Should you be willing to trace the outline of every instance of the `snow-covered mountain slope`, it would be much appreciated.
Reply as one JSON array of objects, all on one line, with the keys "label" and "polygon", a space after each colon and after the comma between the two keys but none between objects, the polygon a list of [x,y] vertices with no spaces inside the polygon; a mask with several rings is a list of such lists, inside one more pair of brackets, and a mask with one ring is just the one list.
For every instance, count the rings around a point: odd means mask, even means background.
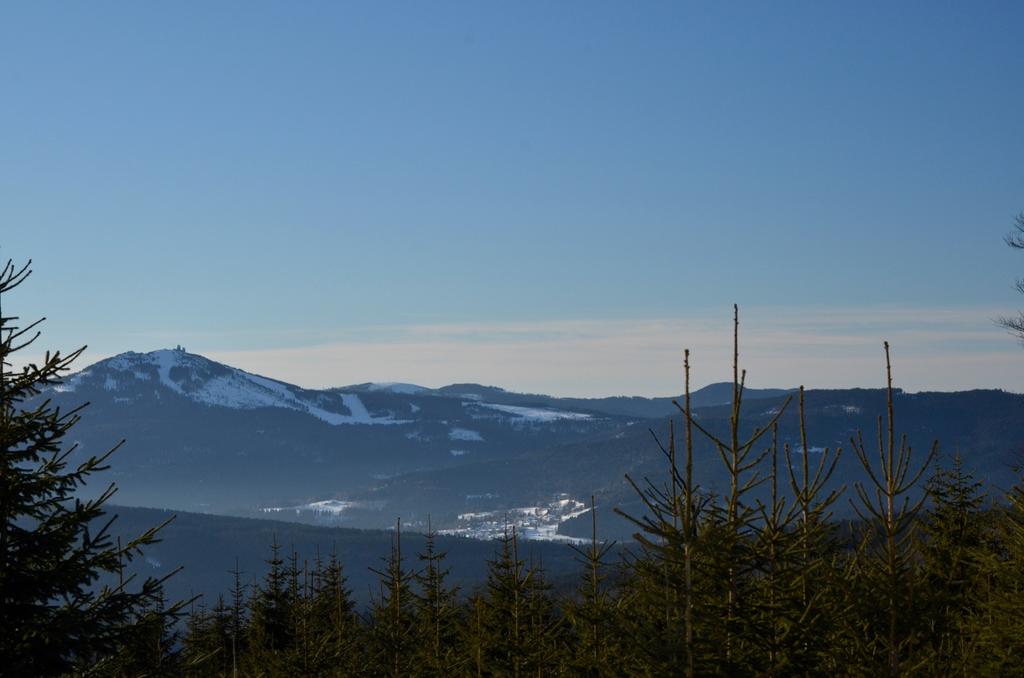
[{"label": "snow-covered mountain slope", "polygon": [[[127,352],[99,362],[69,377],[53,390],[64,394],[100,390],[110,393],[117,404],[133,405],[142,399],[181,396],[197,404],[240,410],[275,408],[302,412],[331,425],[395,425],[416,423],[424,397],[460,402],[468,419],[497,419],[517,427],[529,424],[592,420],[598,415],[561,409],[545,400],[543,407],[515,405],[504,402],[486,402],[479,392],[442,389],[434,390],[408,383],[370,383],[320,390],[307,389],[231,367],[176,348],[143,353]],[[502,400],[524,397],[497,389],[483,391]],[[381,407],[371,410],[364,401],[371,400]]]},{"label": "snow-covered mountain slope", "polygon": [[563,420],[572,420],[577,421],[591,419],[593,415],[589,414],[562,410],[549,407],[539,408],[471,401],[462,403],[466,406],[476,411],[483,410],[492,410],[504,415],[511,415],[525,421],[549,422]]},{"label": "snow-covered mountain slope", "polygon": [[331,425],[359,424],[372,425],[406,424],[407,420],[397,419],[389,413],[371,414],[357,394],[334,391],[312,391],[230,367],[179,349],[166,349],[145,353],[128,352],[100,362],[72,376],[54,390],[61,392],[73,392],[84,387],[101,385],[104,390],[117,394],[115,400],[127,405],[150,393],[160,397],[168,391],[201,404],[235,409],[282,408],[306,413]]}]

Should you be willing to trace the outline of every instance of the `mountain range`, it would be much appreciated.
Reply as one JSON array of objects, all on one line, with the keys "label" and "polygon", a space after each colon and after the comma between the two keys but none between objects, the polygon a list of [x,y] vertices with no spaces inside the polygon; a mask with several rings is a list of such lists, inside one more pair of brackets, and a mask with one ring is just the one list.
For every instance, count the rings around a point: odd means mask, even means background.
[{"label": "mountain range", "polygon": [[[402,383],[365,383],[315,391],[234,368],[176,348],[146,353],[126,353],[92,364],[41,395],[66,408],[90,402],[72,433],[79,456],[103,452],[124,437],[128,443],[113,456],[111,472],[120,489],[116,499],[120,504],[368,528],[385,528],[398,516],[413,529],[423,529],[428,521],[451,534],[492,537],[509,520],[528,536],[565,540],[581,534],[591,496],[600,504],[638,511],[634,493],[623,476],[662,478],[667,464],[651,434],[665,435],[668,418],[677,411],[672,398],[615,397],[587,399],[516,393],[491,386],[456,384],[435,389]],[[981,479],[991,487],[1009,484],[1024,434],[1024,396],[994,390],[951,393],[896,393],[897,425],[919,450],[940,439],[944,451],[960,450]],[[806,392],[809,450],[816,460],[824,448],[849,447],[849,438],[860,429],[870,441],[879,415],[885,411],[884,390],[847,389]],[[779,409],[779,445],[800,448],[793,389],[744,390],[744,433],[766,425]],[[708,430],[725,432],[731,408],[732,384],[710,385],[691,394],[696,416]],[[708,492],[721,488],[725,480],[715,446],[700,438],[694,444],[697,479]],[[856,459],[848,451],[842,454],[832,481],[837,489],[865,479]],[[610,518],[601,529],[605,533],[628,537],[628,524]],[[843,499],[835,508],[840,515],[849,508]]]}]

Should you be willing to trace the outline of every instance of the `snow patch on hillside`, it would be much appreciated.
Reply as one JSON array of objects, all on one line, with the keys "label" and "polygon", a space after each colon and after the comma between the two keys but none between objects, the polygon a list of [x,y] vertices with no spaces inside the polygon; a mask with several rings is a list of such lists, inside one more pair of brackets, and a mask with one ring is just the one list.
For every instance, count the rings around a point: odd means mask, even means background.
[{"label": "snow patch on hillside", "polygon": [[111,369],[118,371],[131,371],[137,364],[134,358],[139,354],[131,353],[124,353],[116,356],[110,359],[104,364]]},{"label": "snow patch on hillside", "polygon": [[[209,379],[197,390],[187,395],[198,402],[237,409],[252,409],[260,407],[277,407],[303,411],[331,425],[362,424],[398,424],[406,422],[388,417],[373,417],[356,394],[339,394],[343,405],[350,411],[347,415],[325,409],[299,396],[291,386],[281,382],[235,369],[230,369],[229,373]],[[181,388],[169,378],[170,370],[185,353],[174,351],[158,351],[156,357],[162,381],[181,393]]]},{"label": "snow patch on hillside", "polygon": [[295,506],[264,507],[259,509],[260,512],[269,514],[292,513],[297,517],[311,519],[313,523],[330,525],[344,522],[347,518],[346,514],[353,509],[380,511],[383,507],[385,502],[375,501],[355,501],[336,499],[330,499],[311,502]]},{"label": "snow patch on hillside", "polygon": [[53,390],[60,393],[74,392],[76,388],[80,385],[84,378],[90,376],[89,370],[84,370],[67,378],[61,383],[54,386]]},{"label": "snow patch on hillside", "polygon": [[178,365],[178,357],[179,352],[165,349],[147,354],[147,357],[156,365],[159,378],[162,384],[179,394],[183,393],[181,386],[170,378],[170,372],[172,368]]},{"label": "snow patch on hillside", "polygon": [[[826,451],[825,447],[809,445],[807,450],[808,455],[817,455],[822,454]],[[791,446],[791,451],[795,454],[803,455],[803,448],[802,444],[797,443]]]},{"label": "snow patch on hillside", "polygon": [[[538,422],[551,422],[565,420],[588,420],[594,418],[589,414],[566,411],[488,403],[472,403],[472,405],[479,407],[486,408],[513,415],[520,418]],[[467,406],[471,403],[463,403]]]},{"label": "snow patch on hillside", "polygon": [[252,388],[250,383],[237,374],[229,374],[215,377],[207,381],[197,390],[188,395],[192,399],[206,404],[236,409],[252,409],[260,407],[270,407],[281,406],[281,396],[271,390],[262,387]]},{"label": "snow patch on hillside", "polygon": [[480,433],[473,430],[462,428],[452,428],[448,434],[449,440],[474,441],[482,442],[485,440]]},{"label": "snow patch on hillside", "polygon": [[351,424],[380,425],[399,424],[407,422],[389,417],[373,417],[356,394],[338,394],[345,408],[349,410],[348,415],[326,409],[301,398],[286,384],[240,371],[235,371],[228,375],[211,379],[198,391],[189,395],[200,402],[239,409],[250,409],[258,407],[281,407],[305,412],[331,425],[347,425]]},{"label": "snow patch on hillside", "polygon": [[352,418],[363,423],[371,423],[372,418],[364,405],[358,396],[353,394],[340,394],[346,408],[349,409]]}]

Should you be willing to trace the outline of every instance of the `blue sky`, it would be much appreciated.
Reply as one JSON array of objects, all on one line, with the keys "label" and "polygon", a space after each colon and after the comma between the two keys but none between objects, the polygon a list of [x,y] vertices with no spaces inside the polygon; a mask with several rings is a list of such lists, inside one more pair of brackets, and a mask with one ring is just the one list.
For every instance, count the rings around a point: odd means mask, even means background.
[{"label": "blue sky", "polygon": [[702,384],[724,377],[732,302],[744,308],[751,384],[878,385],[880,340],[893,340],[907,388],[1024,387],[1024,351],[990,320],[1024,305],[1012,287],[1024,260],[999,242],[1024,204],[1024,52],[1019,48],[1024,7],[1018,3],[585,3],[26,3],[0,8],[0,255],[36,260],[33,282],[5,302],[5,310],[48,317],[46,346],[90,345],[89,358],[179,344],[265,374],[310,385],[405,379],[435,385],[463,379],[563,394],[678,393],[678,357],[685,345],[704,358]]}]

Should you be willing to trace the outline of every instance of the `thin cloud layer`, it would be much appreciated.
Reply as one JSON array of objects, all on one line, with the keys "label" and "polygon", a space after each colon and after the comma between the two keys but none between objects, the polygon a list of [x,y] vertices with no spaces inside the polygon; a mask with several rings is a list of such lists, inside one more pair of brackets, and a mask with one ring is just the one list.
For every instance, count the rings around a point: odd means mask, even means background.
[{"label": "thin cloud layer", "polygon": [[[426,324],[390,327],[364,328],[341,339],[319,345],[208,352],[210,357],[248,370],[308,386],[334,386],[370,381],[409,381],[431,386],[467,381],[498,385],[512,390],[582,396],[622,394],[665,395],[680,393],[682,349],[691,349],[695,385],[730,379],[731,316],[724,313],[673,320],[641,319],[636,320]],[[878,387],[884,383],[883,339],[892,343],[897,385],[910,390],[953,390],[996,387],[1019,392],[1024,382],[1024,351],[990,321],[997,313],[991,309],[761,309],[741,316],[741,363],[748,371],[748,385],[790,387],[802,383],[811,388]]]}]

